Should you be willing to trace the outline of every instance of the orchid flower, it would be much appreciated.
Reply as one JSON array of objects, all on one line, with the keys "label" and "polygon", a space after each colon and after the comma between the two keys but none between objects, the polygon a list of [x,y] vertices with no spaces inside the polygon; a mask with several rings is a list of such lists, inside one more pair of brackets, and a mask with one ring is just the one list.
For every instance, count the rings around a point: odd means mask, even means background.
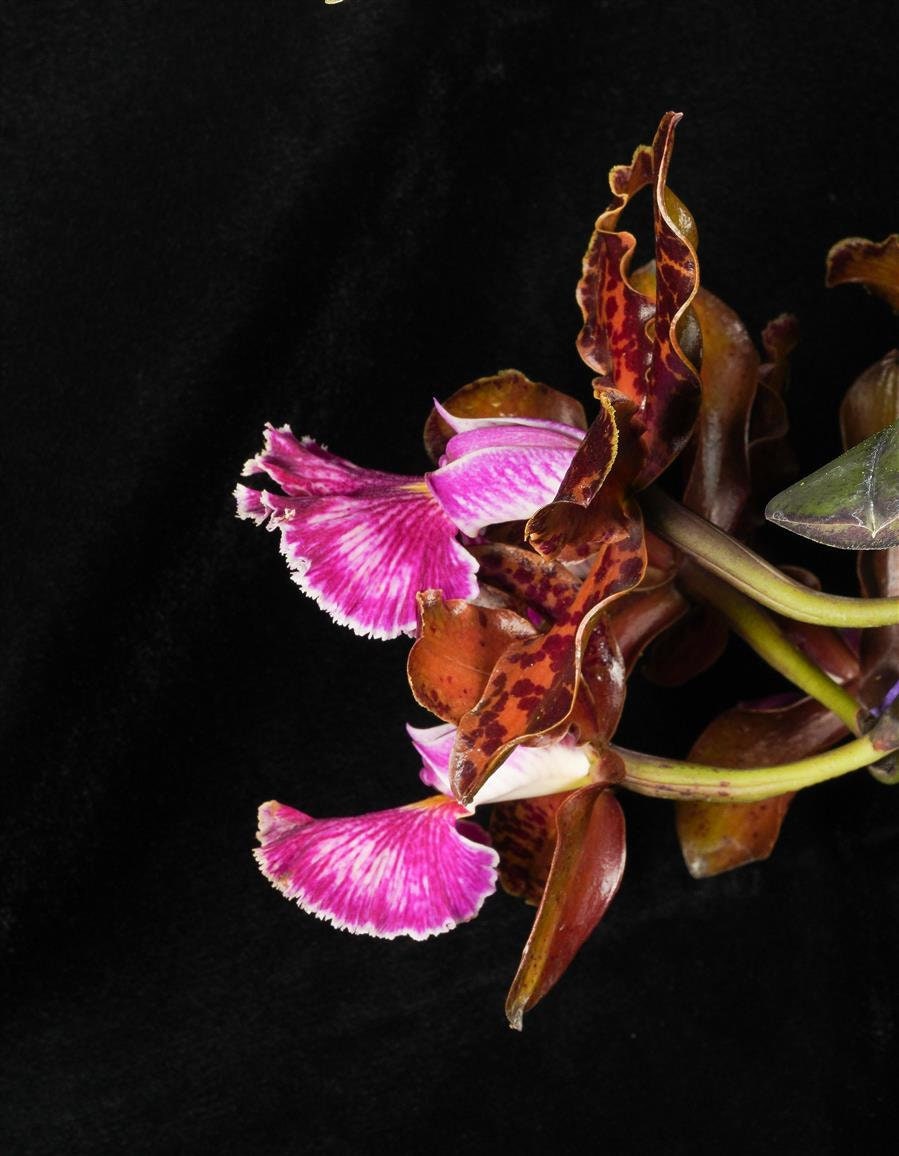
[{"label": "orchid flower", "polygon": [[[420,779],[433,793],[411,804],[352,817],[319,819],[272,800],[260,807],[255,857],[264,877],[302,909],[352,933],[425,939],[473,918],[497,885],[538,907],[505,1008],[513,1028],[557,981],[605,913],[618,889],[625,863],[625,823],[616,788],[679,802],[678,832],[688,868],[701,877],[769,855],[794,792],[868,765],[882,782],[899,781],[899,544],[861,565],[864,600],[829,596],[776,570],[741,543],[758,518],[754,506],[786,464],[783,390],[796,322],[784,314],[764,330],[765,365],[736,314],[699,285],[696,224],[666,184],[678,113],[668,112],[652,141],[610,172],[611,203],[597,220],[576,294],[584,316],[577,349],[593,372],[597,413],[590,427],[580,402],[510,369],[468,384],[430,412],[423,439],[435,469],[416,477],[363,469],[286,427],[267,427],[262,451],[246,463],[243,476],[266,476],[278,489],[236,487],[237,515],[280,532],[282,552],[297,584],[338,622],[375,639],[416,634],[406,669],[413,696],[443,724],[406,730],[422,761]],[[649,642],[660,639],[648,667],[660,682],[682,681],[716,661],[731,630],[807,697],[734,708],[711,722],[685,762],[627,750],[614,743],[630,671]],[[894,353],[855,385],[842,411],[847,447],[860,443],[849,478],[867,481],[884,448],[878,431],[897,420]],[[828,281],[864,280],[899,308],[899,239],[876,244],[852,237],[831,251]],[[647,187],[653,195],[654,262],[631,272],[635,238],[618,221],[631,200]],[[685,449],[688,457],[683,506],[653,484]],[[895,528],[895,431],[883,480],[890,524]],[[834,628],[869,627],[858,654]],[[489,835],[471,816],[484,803],[494,804]],[[813,515],[841,515],[815,495]],[[520,523],[511,538],[500,523]]]},{"label": "orchid flower", "polygon": [[236,487],[237,515],[281,532],[281,549],[299,587],[316,600],[336,621],[363,635],[386,639],[416,630],[416,592],[439,587],[448,598],[473,599],[477,593],[477,562],[458,539],[459,532],[472,539],[492,524],[525,519],[554,495],[583,437],[583,430],[560,422],[530,418],[455,418],[436,402],[436,410],[453,432],[437,469],[418,478],[364,469],[334,455],[310,438],[296,439],[289,426],[266,427],[263,450],[244,465],[243,476],[265,474],[285,492]]},{"label": "orchid flower", "polygon": [[543,748],[518,747],[467,808],[451,796],[448,767],[456,728],[450,724],[426,728],[407,727],[408,734],[422,761],[421,782],[440,793],[404,806],[354,817],[317,819],[274,801],[260,807],[256,858],[262,872],[274,886],[303,909],[343,929],[386,939],[404,935],[418,940],[444,932],[476,916],[485,898],[495,891],[499,858],[485,830],[469,819],[477,805],[555,794],[590,783],[594,755],[568,738]]}]

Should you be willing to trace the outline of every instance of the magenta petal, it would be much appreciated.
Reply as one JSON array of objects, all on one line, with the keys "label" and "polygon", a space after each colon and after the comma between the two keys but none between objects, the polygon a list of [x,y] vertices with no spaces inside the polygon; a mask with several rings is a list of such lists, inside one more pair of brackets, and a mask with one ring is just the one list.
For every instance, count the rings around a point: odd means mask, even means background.
[{"label": "magenta petal", "polygon": [[420,773],[420,778],[423,783],[447,796],[452,796],[449,771],[449,764],[457,729],[454,724],[449,723],[425,728],[418,728],[407,724],[406,730],[423,763]]},{"label": "magenta petal", "polygon": [[359,489],[381,484],[389,486],[401,481],[411,482],[418,480],[382,472],[365,469],[337,456],[307,437],[298,440],[288,425],[276,428],[268,424],[264,431],[264,448],[260,453],[246,462],[242,472],[244,476],[266,474],[280,485],[287,495],[308,497],[318,495],[351,494]]},{"label": "magenta petal", "polygon": [[[479,428],[454,435],[447,443],[440,465],[448,464],[476,451],[486,449],[503,449],[526,452],[539,449],[554,450],[568,457],[569,462],[576,451],[582,438],[573,438],[570,432],[567,427],[547,428],[536,428],[529,426],[504,423],[484,428]],[[542,423],[542,427],[548,427],[551,423]]]},{"label": "magenta petal", "polygon": [[584,438],[584,431],[580,428],[547,419],[503,416],[499,417],[467,418],[457,417],[444,408],[437,400],[433,398],[433,403],[437,412],[456,434],[477,430],[512,426],[525,427],[535,431],[555,431],[579,443]]},{"label": "magenta petal", "polygon": [[244,519],[251,520],[258,525],[262,524],[269,515],[270,511],[264,505],[261,492],[241,484],[235,488],[234,495],[237,507],[237,517]]},{"label": "magenta petal", "polygon": [[267,471],[289,495],[237,487],[238,515],[260,523],[268,516],[270,529],[281,530],[281,548],[299,586],[314,599],[338,622],[361,634],[384,639],[415,631],[417,620],[416,593],[424,589],[442,589],[446,598],[472,598],[477,594],[476,562],[456,539],[456,529],[423,479],[364,470],[332,455],[309,440],[298,442],[287,429],[267,429],[265,451],[247,463],[246,472]]},{"label": "magenta petal", "polygon": [[417,940],[446,931],[476,915],[486,897],[495,890],[498,856],[492,848],[466,837],[456,826],[468,811],[453,800],[437,797],[407,806],[356,817],[318,820],[279,803],[269,802],[260,807],[257,837],[261,845],[254,854],[264,875],[274,886],[304,910],[351,932],[386,938],[407,935]]},{"label": "magenta petal", "polygon": [[[517,427],[505,427],[501,430],[479,431],[457,435],[450,441],[444,465],[427,476],[428,482],[450,519],[468,536],[476,536],[484,527],[503,522],[526,519],[542,506],[553,500],[577,448],[577,441],[545,430],[537,440],[528,436],[531,431]],[[454,458],[456,450],[452,443],[459,439],[467,439],[469,445],[484,432],[494,435],[493,442]]]},{"label": "magenta petal", "polygon": [[[428,589],[441,589],[447,598],[473,598],[477,591],[475,560],[455,539],[455,528],[429,493],[421,489],[396,489],[385,492],[312,499],[288,499],[277,504],[282,508],[273,518],[282,532],[281,549],[290,567],[296,570],[295,581],[338,622],[361,634],[384,639],[416,631],[417,620],[416,592]],[[265,495],[274,504],[275,495]]]}]

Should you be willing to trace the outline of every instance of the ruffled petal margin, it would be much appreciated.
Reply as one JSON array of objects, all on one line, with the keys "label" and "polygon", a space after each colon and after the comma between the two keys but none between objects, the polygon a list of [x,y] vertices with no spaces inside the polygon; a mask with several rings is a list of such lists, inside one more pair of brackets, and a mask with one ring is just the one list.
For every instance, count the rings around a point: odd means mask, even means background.
[{"label": "ruffled petal margin", "polygon": [[422,479],[365,470],[342,460],[308,439],[299,442],[287,427],[266,430],[264,451],[246,463],[244,473],[266,472],[288,495],[238,486],[235,492],[238,516],[281,531],[281,549],[300,589],[315,599],[336,621],[360,634],[382,639],[415,632],[417,621],[416,593],[425,589],[442,589],[446,598],[472,599],[477,593],[476,562],[456,539],[456,528]]},{"label": "ruffled petal margin", "polygon": [[272,800],[260,807],[255,857],[263,874],[276,888],[307,912],[353,933],[390,939],[403,935],[419,940],[445,932],[474,917],[496,886],[498,855],[485,841],[486,833],[476,824],[463,821],[469,812],[454,800],[436,796],[406,806],[350,818],[316,819]]}]

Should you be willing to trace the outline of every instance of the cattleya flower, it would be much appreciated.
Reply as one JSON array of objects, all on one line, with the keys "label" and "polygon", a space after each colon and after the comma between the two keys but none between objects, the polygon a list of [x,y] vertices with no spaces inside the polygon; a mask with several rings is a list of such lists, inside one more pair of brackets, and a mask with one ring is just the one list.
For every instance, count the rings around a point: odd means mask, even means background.
[{"label": "cattleya flower", "polygon": [[[576,293],[583,315],[578,352],[593,372],[597,413],[589,427],[579,402],[510,370],[471,383],[434,408],[425,426],[425,445],[436,467],[419,478],[363,469],[285,427],[266,427],[263,450],[245,464],[244,476],[265,475],[277,488],[236,487],[237,515],[276,531],[295,582],[338,622],[374,639],[416,634],[406,670],[413,695],[442,725],[406,729],[423,763],[419,778],[436,794],[401,807],[353,817],[317,819],[275,801],[260,807],[256,860],[269,882],[303,909],[350,932],[424,939],[474,917],[497,883],[538,908],[505,1008],[512,1027],[550,990],[603,916],[619,885],[625,861],[624,821],[615,786],[677,801],[677,830],[688,869],[698,877],[769,855],[795,790],[878,762],[875,777],[895,782],[898,745],[899,545],[860,567],[865,599],[835,598],[814,589],[814,576],[787,577],[744,545],[758,522],[759,498],[789,472],[783,387],[797,326],[782,314],[763,333],[764,365],[737,315],[699,285],[696,224],[666,183],[678,114],[666,113],[652,142],[610,172],[611,204],[597,219]],[[709,723],[685,763],[625,750],[613,744],[631,669],[647,645],[660,640],[649,666],[659,683],[680,683],[715,662],[732,631],[807,696],[736,707]],[[847,447],[868,438],[849,460],[850,502],[870,493],[854,481],[885,456],[881,427],[897,420],[894,353],[851,390],[842,414]],[[899,237],[877,244],[852,238],[831,251],[829,280],[865,280],[895,306],[899,303]],[[632,272],[635,238],[618,221],[635,194],[652,192],[655,261]],[[683,505],[652,484],[686,451]],[[883,496],[891,524],[899,525],[893,460],[899,460],[899,434],[894,434]],[[477,807],[493,803],[489,834],[471,819]],[[834,628],[870,627],[858,649]]]},{"label": "cattleya flower", "polygon": [[476,560],[458,539],[460,533],[473,540],[491,524],[525,519],[553,497],[583,437],[583,430],[561,422],[530,418],[456,418],[435,401],[436,412],[452,430],[438,469],[417,478],[364,469],[336,456],[309,438],[296,439],[289,426],[266,427],[263,450],[244,465],[243,476],[264,474],[281,487],[283,493],[238,486],[235,492],[239,516],[281,532],[281,549],[298,585],[340,623],[360,634],[385,639],[416,630],[416,593],[439,587],[448,598],[474,599],[478,592]]},{"label": "cattleya flower", "polygon": [[455,733],[452,724],[406,730],[422,760],[421,781],[441,793],[404,806],[350,818],[316,819],[276,802],[264,803],[259,812],[257,863],[274,886],[303,909],[351,932],[391,939],[402,934],[418,940],[442,933],[476,916],[485,898],[495,890],[499,858],[482,827],[469,820],[477,805],[549,795],[587,785],[595,759],[590,750],[567,739],[543,748],[518,748],[467,808],[452,798],[448,769]]}]

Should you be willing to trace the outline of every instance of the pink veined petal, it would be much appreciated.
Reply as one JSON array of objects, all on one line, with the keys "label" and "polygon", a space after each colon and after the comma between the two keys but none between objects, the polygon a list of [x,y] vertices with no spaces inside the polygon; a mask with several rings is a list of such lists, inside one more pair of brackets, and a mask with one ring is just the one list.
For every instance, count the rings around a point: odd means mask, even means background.
[{"label": "pink veined petal", "polygon": [[480,827],[473,841],[463,830],[477,825],[458,822],[469,812],[455,801],[438,796],[403,807],[350,818],[316,819],[274,801],[260,807],[258,838],[261,846],[253,852],[262,872],[276,888],[302,908],[342,929],[389,939],[403,934],[419,940],[444,932],[476,916],[485,898],[495,890],[498,854],[484,843]]},{"label": "pink veined petal", "polygon": [[233,492],[237,507],[237,517],[244,519],[251,520],[258,525],[263,524],[268,517],[270,512],[264,505],[261,492],[239,483]]},{"label": "pink veined petal", "polygon": [[298,440],[288,424],[278,428],[268,424],[264,431],[264,446],[261,452],[246,462],[242,472],[243,476],[266,474],[280,485],[289,496],[304,496],[350,494],[360,489],[379,484],[390,486],[400,481],[411,482],[420,480],[363,468],[339,457],[307,437]]},{"label": "pink veined petal", "polygon": [[416,592],[426,589],[441,589],[447,598],[472,598],[477,594],[476,562],[456,539],[456,528],[422,479],[363,470],[331,455],[311,441],[297,442],[287,430],[267,430],[265,451],[247,465],[253,470],[266,469],[291,494],[286,495],[237,487],[237,514],[261,524],[267,516],[269,529],[280,529],[282,551],[298,585],[337,621],[360,634],[384,639],[415,631],[417,621]]},{"label": "pink veined petal", "polygon": [[420,778],[423,783],[447,796],[452,796],[449,774],[449,764],[456,733],[456,727],[450,723],[425,728],[418,728],[407,724],[406,730],[423,763],[420,773]]},{"label": "pink veined petal", "polygon": [[[556,444],[536,446],[524,440],[477,449],[445,464],[425,477],[451,521],[468,536],[475,537],[483,527],[503,522],[525,519],[554,498],[577,448],[576,442],[553,435]],[[503,436],[510,437],[510,430]]]},{"label": "pink veined petal", "polygon": [[568,434],[552,429],[534,429],[522,425],[504,424],[485,428],[481,428],[454,435],[448,442],[440,464],[442,466],[480,450],[491,449],[506,449],[512,451],[554,450],[573,458],[581,438],[575,439]]},{"label": "pink veined petal", "polygon": [[437,412],[456,434],[477,430],[511,426],[526,427],[535,431],[554,431],[573,439],[578,443],[583,439],[585,433],[582,429],[559,422],[537,418],[515,417],[469,418],[457,417],[444,408],[436,398],[432,401]]},{"label": "pink veined petal", "polygon": [[[567,738],[538,747],[518,746],[475,796],[473,806],[522,798],[531,798],[573,789],[586,784],[591,767],[591,758],[588,747],[575,744],[573,739]],[[407,731],[424,764],[419,775],[425,784],[450,795],[449,764],[457,729],[451,723],[433,727],[418,728],[407,725]]]}]

